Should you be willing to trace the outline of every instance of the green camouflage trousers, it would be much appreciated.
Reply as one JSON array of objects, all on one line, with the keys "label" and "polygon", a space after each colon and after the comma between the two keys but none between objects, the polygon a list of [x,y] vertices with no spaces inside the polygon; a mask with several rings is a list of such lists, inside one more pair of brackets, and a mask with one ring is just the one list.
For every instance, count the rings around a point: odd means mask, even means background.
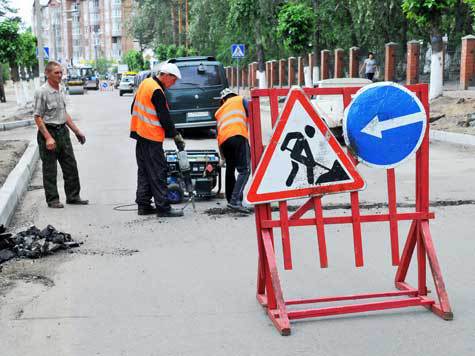
[{"label": "green camouflage trousers", "polygon": [[77,166],[69,134],[69,130],[64,124],[56,128],[48,126],[48,130],[56,142],[56,149],[52,151],[46,149],[46,141],[42,134],[38,131],[37,139],[39,147],[39,153],[42,161],[43,183],[47,204],[59,200],[59,196],[57,186],[57,160],[59,163],[63,173],[65,191],[67,200],[74,200],[79,199],[80,188],[80,184]]}]

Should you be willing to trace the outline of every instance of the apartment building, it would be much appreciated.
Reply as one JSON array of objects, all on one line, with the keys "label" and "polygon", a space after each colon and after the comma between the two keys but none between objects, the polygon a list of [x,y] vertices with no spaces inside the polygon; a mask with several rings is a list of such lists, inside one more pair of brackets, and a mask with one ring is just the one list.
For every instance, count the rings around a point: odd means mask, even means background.
[{"label": "apartment building", "polygon": [[[126,21],[132,14],[134,0],[48,0],[47,4],[40,5],[40,26],[38,26],[35,16],[33,23],[33,30],[36,35],[42,33],[44,46],[49,48],[51,58],[65,64],[81,64],[101,58],[113,59],[118,61],[124,53],[135,48],[133,40],[127,33],[126,26]],[[33,0],[33,10],[35,11]]]}]

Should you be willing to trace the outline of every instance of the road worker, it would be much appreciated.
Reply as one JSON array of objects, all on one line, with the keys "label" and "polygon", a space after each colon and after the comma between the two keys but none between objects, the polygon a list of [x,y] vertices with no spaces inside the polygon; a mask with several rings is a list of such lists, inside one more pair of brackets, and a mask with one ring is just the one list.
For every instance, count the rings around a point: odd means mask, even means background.
[{"label": "road worker", "polygon": [[[163,142],[166,137],[173,138],[178,149],[183,150],[185,146],[182,136],[178,133],[170,116],[167,100],[164,91],[174,85],[177,80],[181,79],[181,74],[177,66],[172,63],[164,63],[159,67],[158,75],[147,78],[139,85],[131,107],[131,116],[130,137],[136,140],[136,157],[138,169],[137,176],[136,202],[138,206],[138,215],[156,214],[160,217],[176,217],[183,216],[183,210],[171,207],[167,197],[167,164],[163,148]],[[150,204],[153,196],[155,207]]]},{"label": "road worker", "polygon": [[83,144],[87,141],[85,136],[74,123],[66,108],[66,102],[61,88],[62,68],[58,62],[51,61],[46,64],[45,73],[47,80],[35,93],[34,112],[34,117],[38,130],[37,138],[40,157],[42,161],[43,183],[48,208],[65,208],[60,201],[57,186],[57,161],[62,168],[67,204],[86,205],[90,202],[80,197],[80,183],[77,165],[70,137],[70,130],[74,133],[79,143]]},{"label": "road worker", "polygon": [[[236,211],[248,213],[252,210],[242,206],[243,198],[243,191],[250,175],[250,154],[248,125],[248,102],[241,96],[239,96],[228,88],[225,88],[220,94],[221,105],[215,114],[217,125],[217,139],[220,153],[222,160],[221,164],[226,163],[225,186],[225,193],[229,208]],[[237,171],[237,180],[234,172]]]}]

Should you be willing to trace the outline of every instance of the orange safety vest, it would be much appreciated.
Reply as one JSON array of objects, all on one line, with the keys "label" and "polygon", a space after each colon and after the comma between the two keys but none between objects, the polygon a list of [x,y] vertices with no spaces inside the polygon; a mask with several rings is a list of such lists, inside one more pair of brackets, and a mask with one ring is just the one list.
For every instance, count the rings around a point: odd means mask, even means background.
[{"label": "orange safety vest", "polygon": [[131,132],[135,132],[140,136],[147,139],[158,142],[163,142],[165,137],[165,132],[162,127],[154,105],[153,104],[151,99],[154,91],[158,89],[163,92],[163,90],[157,82],[152,78],[146,78],[140,85],[136,94],[133,109],[130,128]]},{"label": "orange safety vest", "polygon": [[247,127],[247,119],[242,96],[235,96],[226,100],[224,104],[218,109],[215,115],[217,122],[217,127],[218,133],[217,138],[219,146],[229,138],[238,135],[243,136],[248,139],[249,135]]}]

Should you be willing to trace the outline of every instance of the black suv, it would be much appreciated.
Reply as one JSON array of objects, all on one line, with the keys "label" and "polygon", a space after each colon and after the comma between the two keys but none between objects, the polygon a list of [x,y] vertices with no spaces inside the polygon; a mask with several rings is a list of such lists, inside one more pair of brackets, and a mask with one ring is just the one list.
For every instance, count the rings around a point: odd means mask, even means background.
[{"label": "black suv", "polygon": [[220,91],[229,86],[228,84],[223,65],[213,57],[180,57],[167,60],[167,62],[176,64],[181,73],[182,79],[177,80],[173,86],[166,90],[166,95],[170,108],[170,114],[177,128],[191,128],[206,127],[213,128],[217,125],[214,115],[220,104]]}]

